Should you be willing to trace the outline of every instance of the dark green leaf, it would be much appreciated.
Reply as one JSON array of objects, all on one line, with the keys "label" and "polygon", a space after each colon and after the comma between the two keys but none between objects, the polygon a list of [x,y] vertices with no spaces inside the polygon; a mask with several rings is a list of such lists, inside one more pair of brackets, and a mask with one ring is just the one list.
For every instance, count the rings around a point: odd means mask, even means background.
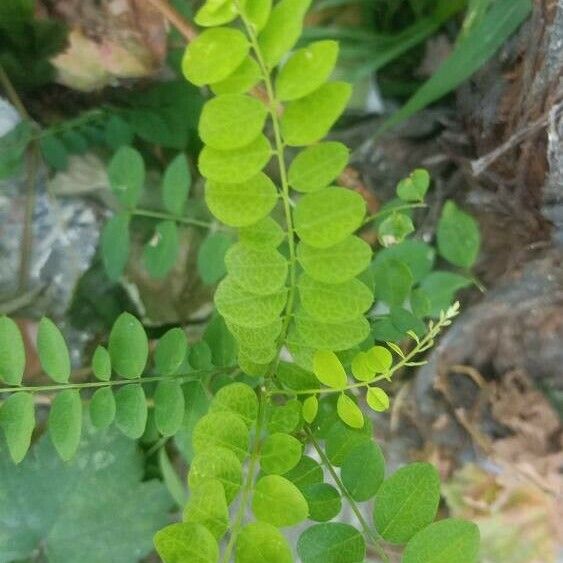
[{"label": "dark green leaf", "polygon": [[212,285],[216,283],[226,274],[226,270],[224,258],[227,251],[232,244],[232,240],[227,235],[220,233],[212,233],[204,240],[199,249],[197,261],[198,272],[205,284]]},{"label": "dark green leaf", "polygon": [[165,209],[171,213],[178,216],[182,215],[191,184],[191,175],[188,162],[184,154],[180,154],[175,157],[165,170],[162,186],[162,198]]},{"label": "dark green leaf", "polygon": [[52,134],[48,134],[45,136],[41,137],[39,142],[42,155],[48,165],[57,170],[66,170],[68,166],[68,153],[63,143],[56,137]]},{"label": "dark green leaf", "polygon": [[122,274],[127,263],[129,255],[129,225],[130,217],[128,212],[122,212],[113,216],[104,226],[101,237],[101,241],[102,257],[105,270],[110,280],[117,281]]},{"label": "dark green leaf", "polygon": [[186,334],[181,328],[172,328],[165,333],[158,341],[154,355],[155,366],[159,373],[163,375],[171,375],[176,372],[183,362],[186,357],[188,349]]},{"label": "dark green leaf", "polygon": [[180,383],[176,381],[161,381],[157,387],[154,398],[154,412],[156,427],[163,436],[172,436],[178,431],[182,424],[184,416],[184,395]]},{"label": "dark green leaf", "polygon": [[367,501],[375,495],[384,478],[385,470],[385,463],[383,455],[379,446],[371,441],[366,441],[353,448],[345,457],[342,463],[341,470],[341,478],[343,483],[353,499],[359,502]]},{"label": "dark green leaf", "polygon": [[324,483],[316,483],[308,486],[302,489],[303,494],[309,506],[309,519],[320,522],[325,522],[332,519],[339,514],[342,505],[340,495],[336,489],[331,485]]},{"label": "dark green leaf", "polygon": [[303,563],[363,563],[366,550],[364,538],[360,532],[350,525],[342,523],[325,523],[312,526],[303,532],[298,541],[297,550]]},{"label": "dark green leaf", "polygon": [[108,169],[108,175],[111,188],[118,199],[123,205],[129,208],[134,208],[138,202],[145,179],[145,167],[143,159],[139,152],[131,147],[127,146],[122,146],[115,154],[109,164]]},{"label": "dark green leaf", "polygon": [[169,220],[165,220],[156,225],[154,234],[144,247],[143,255],[145,267],[151,276],[155,278],[162,278],[166,276],[175,264],[179,248],[179,238],[177,224],[173,221]]}]

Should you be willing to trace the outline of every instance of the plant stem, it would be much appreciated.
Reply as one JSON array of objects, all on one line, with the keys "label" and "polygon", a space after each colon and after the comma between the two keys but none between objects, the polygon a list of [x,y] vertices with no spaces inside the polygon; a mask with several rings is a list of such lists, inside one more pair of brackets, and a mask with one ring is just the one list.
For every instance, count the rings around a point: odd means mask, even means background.
[{"label": "plant stem", "polygon": [[428,205],[424,203],[414,203],[412,204],[408,204],[402,205],[392,208],[382,210],[374,214],[369,216],[364,220],[363,225],[365,225],[375,220],[395,212],[401,211],[418,208],[424,208]]},{"label": "plant stem", "polygon": [[140,209],[135,209],[132,213],[132,215],[156,219],[169,220],[184,224],[202,227],[208,229],[212,227],[212,223],[207,222],[189,218],[172,215],[167,213],[148,210]]},{"label": "plant stem", "polygon": [[242,487],[239,506],[232,526],[230,536],[221,561],[224,563],[228,563],[240,532],[245,523],[246,509],[252,493],[257,467],[260,457],[260,441],[262,432],[266,418],[266,396],[261,392],[259,396],[259,407],[254,442],[248,465],[246,478]]},{"label": "plant stem", "polygon": [[188,42],[191,41],[197,37],[198,33],[195,27],[189,22],[175,9],[165,0],[148,0],[153,7],[161,13],[163,17],[171,23],[184,37]]},{"label": "plant stem", "polygon": [[379,543],[379,539],[375,532],[367,522],[356,503],[347,490],[324,451],[308,427],[306,429],[307,435],[311,443],[332,477],[334,481],[341,493],[346,499],[359,522],[366,536],[386,563],[390,560]]},{"label": "plant stem", "polygon": [[99,381],[80,383],[73,383],[57,384],[41,386],[24,386],[6,387],[0,388],[0,394],[19,392],[28,392],[32,393],[41,392],[54,392],[69,389],[84,389],[117,386],[138,383],[143,384],[169,380],[183,381],[200,380],[202,376],[207,375],[212,376],[220,373],[232,371],[239,368],[234,367],[211,370],[196,370],[188,374],[184,374],[168,376],[152,376],[140,378],[119,380]]},{"label": "plant stem", "polygon": [[1,64],[0,65],[0,83],[5,91],[8,98],[20,115],[22,119],[26,120],[31,118],[30,117],[11,81]]}]

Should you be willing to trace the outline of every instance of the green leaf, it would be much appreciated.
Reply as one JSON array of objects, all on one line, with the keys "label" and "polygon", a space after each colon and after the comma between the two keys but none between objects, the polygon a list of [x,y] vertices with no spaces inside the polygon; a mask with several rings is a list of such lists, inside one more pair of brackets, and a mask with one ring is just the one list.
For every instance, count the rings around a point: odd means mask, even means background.
[{"label": "green leaf", "polygon": [[409,541],[413,535],[431,523],[435,518],[440,498],[440,480],[437,470],[431,465],[427,463],[412,463],[400,469],[382,483],[375,498],[374,521],[377,531],[386,541],[396,544],[403,544]]},{"label": "green leaf", "polygon": [[256,247],[272,247],[276,248],[282,243],[286,236],[284,231],[276,221],[270,217],[266,217],[258,222],[248,227],[239,229],[238,233],[240,242],[246,245]]},{"label": "green leaf", "polygon": [[320,282],[335,284],[342,283],[352,279],[366,269],[369,265],[372,253],[370,246],[357,236],[352,235],[338,243],[327,248],[316,248],[308,245],[303,242],[298,243],[297,250],[298,260],[308,276]]},{"label": "green leaf", "polygon": [[298,312],[295,317],[295,328],[301,344],[314,349],[338,351],[346,350],[360,344],[369,336],[370,328],[368,321],[362,317],[349,321],[337,323],[331,323],[321,322],[310,317],[303,312]]},{"label": "green leaf", "polygon": [[353,279],[337,284],[328,284],[316,281],[306,275],[300,276],[297,286],[299,290],[300,301],[303,308],[309,315],[317,320],[336,323],[353,320],[363,315],[371,306],[373,302],[373,294],[367,286],[357,279]]},{"label": "green leaf", "polygon": [[282,384],[290,389],[301,391],[301,390],[305,390],[317,388],[317,380],[314,374],[293,363],[281,361],[277,368],[277,378]]},{"label": "green leaf", "polygon": [[364,424],[364,418],[362,412],[355,402],[350,397],[343,393],[339,395],[337,405],[337,411],[340,419],[352,428],[362,428]]},{"label": "green leaf", "polygon": [[154,234],[146,244],[143,250],[143,257],[145,266],[151,277],[156,278],[164,278],[169,272],[175,264],[179,248],[179,242],[178,229],[176,223],[170,219],[157,223]]},{"label": "green leaf", "polygon": [[376,298],[381,300],[390,305],[401,305],[408,297],[410,293],[413,280],[412,275],[407,265],[403,262],[394,258],[387,258],[384,260],[374,262],[373,273]]},{"label": "green leaf", "polygon": [[411,233],[414,232],[414,226],[409,216],[403,213],[392,212],[386,219],[382,221],[378,227],[378,236],[382,246],[387,247],[392,246],[401,242]]},{"label": "green leaf", "polygon": [[405,263],[408,267],[412,274],[414,282],[418,282],[432,271],[435,259],[435,250],[429,245],[419,240],[409,239],[378,252],[375,258],[375,263],[388,258],[395,258]]},{"label": "green leaf", "polygon": [[194,22],[199,26],[206,27],[210,27],[222,25],[230,22],[236,18],[238,14],[237,9],[233,0],[223,0],[219,1],[215,0],[207,0],[203,6],[198,10],[194,18]]},{"label": "green leaf", "polygon": [[278,198],[275,186],[271,180],[263,173],[259,173],[241,183],[237,184],[210,181],[206,182],[205,195],[206,202],[210,210],[220,221],[229,226],[236,227],[245,227],[253,224],[267,216],[277,203]]},{"label": "green leaf", "polygon": [[220,481],[214,479],[210,479],[201,483],[191,491],[191,495],[189,501],[185,507],[183,513],[184,522],[191,522],[203,525],[211,532],[218,542],[228,529],[229,519],[228,507],[223,486]]},{"label": "green leaf", "polygon": [[38,545],[42,546],[46,559],[60,563],[93,563],[106,562],[135,563],[148,556],[152,550],[152,535],[169,521],[170,497],[162,484],[157,480],[147,480],[145,473],[144,458],[135,442],[123,437],[113,430],[95,431],[86,425],[80,446],[74,458],[67,462],[61,461],[46,432],[34,446],[33,454],[16,467],[11,461],[3,444],[0,453],[0,517],[3,539],[0,545],[0,561],[31,561],[37,557]]},{"label": "green leaf", "polygon": [[341,466],[344,460],[354,447],[367,441],[371,441],[371,427],[367,418],[362,429],[355,429],[338,420],[331,425],[326,436],[326,454],[332,464],[338,467]]},{"label": "green leaf", "polygon": [[472,281],[468,278],[457,273],[441,271],[435,271],[426,276],[421,282],[420,287],[430,299],[430,315],[434,316],[438,316],[441,310],[446,310],[452,303],[456,292],[471,285]]},{"label": "green leaf", "polygon": [[340,175],[348,163],[349,157],[349,149],[341,143],[332,141],[327,141],[308,147],[299,153],[292,161],[288,171],[288,181],[293,189],[305,193],[317,191],[327,186]]},{"label": "green leaf", "polygon": [[431,309],[431,305],[430,300],[426,292],[422,289],[417,288],[412,291],[410,299],[410,304],[413,314],[417,317],[421,319],[427,317],[430,313]]},{"label": "green leaf", "polygon": [[115,322],[111,330],[108,347],[112,365],[114,370],[121,376],[128,379],[132,379],[140,377],[146,365],[148,354],[148,340],[144,329],[141,323],[134,316],[129,313],[122,313]]},{"label": "green leaf", "polygon": [[49,433],[52,441],[59,455],[63,461],[68,461],[74,456],[80,442],[82,427],[82,403],[80,397],[79,391],[75,389],[66,389],[58,393],[52,403],[48,419]]},{"label": "green leaf", "polygon": [[283,475],[295,467],[301,458],[303,448],[301,442],[289,434],[281,433],[269,434],[262,444],[260,454],[260,465],[263,472],[267,474]]},{"label": "green leaf", "polygon": [[141,437],[145,429],[147,420],[147,406],[144,391],[140,384],[124,385],[115,395],[116,407],[116,425],[123,434],[132,439],[137,439]]},{"label": "green leaf", "polygon": [[314,42],[294,53],[284,65],[276,78],[275,86],[277,98],[282,101],[294,100],[308,95],[325,83],[333,72],[338,56],[338,42],[329,40]]},{"label": "green leaf", "polygon": [[195,39],[188,44],[182,62],[182,71],[187,80],[198,86],[220,82],[234,72],[247,56],[250,46],[244,34],[239,30],[227,28],[217,28],[204,31]]},{"label": "green leaf", "polygon": [[205,329],[203,336],[204,340],[208,345],[211,350],[212,356],[212,364],[217,367],[231,367],[236,364],[236,342],[228,328],[225,321],[221,316],[217,314],[211,320]]},{"label": "green leaf", "polygon": [[302,456],[302,457],[298,464],[283,476],[289,480],[298,488],[302,490],[310,485],[323,482],[323,469],[315,460],[307,456]]},{"label": "green leaf", "polygon": [[203,282],[207,285],[215,285],[226,273],[226,268],[224,259],[227,251],[232,243],[231,238],[225,234],[219,232],[215,232],[208,235],[199,247],[197,259],[197,270]]},{"label": "green leaf", "polygon": [[430,176],[427,170],[423,169],[415,169],[408,177],[400,181],[397,187],[397,196],[404,201],[411,202],[422,202],[430,184]]},{"label": "green leaf", "polygon": [[271,524],[279,528],[296,525],[308,517],[308,505],[303,495],[295,485],[283,477],[276,475],[267,475],[258,480],[255,486],[252,504],[252,509],[257,520]]},{"label": "green leaf", "polygon": [[244,10],[246,17],[251,23],[256,31],[261,31],[268,21],[272,8],[272,0],[244,0]]},{"label": "green leaf", "polygon": [[235,454],[230,449],[214,447],[196,454],[192,462],[188,476],[188,483],[190,488],[194,490],[203,483],[211,479],[216,479],[220,481],[224,488],[227,503],[229,504],[233,501],[239,490],[242,483],[242,468],[239,460]]},{"label": "green leaf", "polygon": [[125,206],[129,208],[133,208],[137,205],[145,179],[145,167],[143,159],[139,152],[131,147],[123,146],[115,153],[108,166],[108,176],[110,185],[114,193],[120,202]]},{"label": "green leaf", "polygon": [[116,150],[125,145],[130,145],[133,140],[133,131],[127,122],[116,114],[111,116],[106,124],[104,132],[104,138],[107,145],[111,148]]},{"label": "green leaf", "polygon": [[259,136],[264,126],[267,113],[267,107],[256,98],[247,95],[237,94],[225,94],[212,99],[204,105],[199,124],[199,131],[202,141],[211,147],[220,150],[230,150],[240,148],[249,144]]},{"label": "green leaf", "polygon": [[30,393],[24,392],[18,392],[9,396],[0,406],[0,426],[3,429],[10,454],[11,459],[17,464],[21,462],[25,456],[29,448],[34,427],[35,427],[35,410],[33,397]]},{"label": "green leaf", "polygon": [[174,215],[180,216],[183,212],[191,184],[191,175],[188,162],[184,154],[178,154],[167,167],[164,174],[162,184],[162,198],[165,209]]},{"label": "green leaf", "polygon": [[226,321],[229,329],[239,344],[248,348],[257,348],[265,344],[273,345],[281,333],[282,327],[282,323],[281,319],[277,319],[270,324],[257,327],[244,327],[230,321]]},{"label": "green leaf", "polygon": [[373,387],[368,389],[366,397],[367,402],[371,409],[377,412],[383,412],[388,410],[390,402],[389,398],[387,394],[382,388]]},{"label": "green leaf", "polygon": [[329,187],[313,193],[306,195],[299,200],[294,213],[295,229],[300,238],[308,245],[317,248],[326,249],[342,241],[361,226],[365,212],[365,202],[358,193],[342,188]]},{"label": "green leaf", "polygon": [[374,377],[376,373],[387,373],[390,369],[392,365],[392,355],[386,348],[379,346],[375,346],[367,351],[356,354],[352,361],[352,372],[355,378],[360,381],[371,381]]},{"label": "green leaf", "polygon": [[101,237],[101,246],[102,258],[105,270],[108,276],[111,281],[117,281],[123,273],[129,257],[129,227],[130,217],[128,212],[122,212],[115,215],[104,225]]},{"label": "green leaf", "polygon": [[196,454],[203,452],[212,447],[219,447],[233,451],[241,462],[248,456],[249,440],[248,429],[243,418],[237,414],[230,412],[215,412],[209,413],[201,418],[194,427],[193,438],[193,447]]},{"label": "green leaf", "polygon": [[452,200],[448,200],[443,207],[437,230],[437,236],[438,248],[440,255],[454,265],[468,269],[472,267],[478,255],[480,244],[480,234],[478,224],[472,216],[462,211]]},{"label": "green leaf", "polygon": [[154,397],[154,409],[155,423],[158,430],[163,436],[172,436],[179,430],[183,422],[185,405],[183,391],[180,383],[176,381],[161,381],[157,386]]},{"label": "green leaf", "polygon": [[220,389],[214,397],[210,407],[210,412],[229,412],[239,415],[246,423],[250,427],[256,421],[258,414],[258,401],[255,391],[249,386],[243,383],[233,383]]},{"label": "green leaf", "polygon": [[6,316],[0,316],[0,379],[9,385],[19,385],[22,380],[25,368],[26,361],[24,344],[21,334],[17,325],[14,321]]},{"label": "green leaf", "polygon": [[258,44],[264,60],[267,66],[271,68],[277,65],[285,54],[292,49],[299,38],[301,34],[303,26],[303,19],[310,5],[311,0],[280,0],[274,7],[268,20],[264,28],[258,36]]},{"label": "green leaf", "polygon": [[212,92],[217,95],[232,94],[244,94],[254,87],[261,79],[261,71],[259,66],[255,59],[249,56],[241,64],[233,73],[223,80],[212,85],[211,88]]},{"label": "green leaf", "polygon": [[342,364],[334,352],[318,350],[314,355],[313,362],[314,374],[320,382],[329,387],[337,389],[343,388],[347,383],[347,376]]},{"label": "green leaf", "polygon": [[311,396],[306,399],[303,403],[302,410],[303,417],[306,422],[310,424],[313,422],[317,415],[318,411],[318,400],[316,396]]},{"label": "green leaf", "polygon": [[257,175],[270,160],[272,153],[270,143],[264,135],[259,135],[256,139],[246,146],[232,150],[218,150],[208,146],[204,147],[200,154],[198,164],[201,174],[210,180],[222,183],[239,184]]},{"label": "green leaf", "polygon": [[97,346],[92,359],[92,370],[96,378],[101,381],[108,381],[111,377],[111,361],[110,356],[106,348],[101,345]]},{"label": "green leaf", "polygon": [[218,286],[215,296],[215,303],[218,310],[227,320],[239,325],[249,327],[257,327],[273,323],[280,315],[286,305],[286,291],[282,290],[270,295],[257,295],[249,293],[238,286],[228,275]]},{"label": "green leaf", "polygon": [[207,391],[200,380],[188,381],[183,384],[185,407],[185,414],[182,427],[175,437],[174,440],[176,446],[181,452],[186,460],[191,463],[194,456],[193,447],[193,429],[200,418],[207,412],[210,402]]},{"label": "green leaf", "polygon": [[479,529],[474,523],[458,519],[448,518],[431,524],[414,535],[408,543],[403,554],[402,563],[476,563],[479,559],[479,548],[480,538]]},{"label": "green leaf", "polygon": [[50,319],[43,317],[39,323],[37,339],[37,346],[40,362],[43,369],[52,380],[58,383],[64,383],[68,382],[71,370],[69,353],[62,333]]},{"label": "green leaf", "polygon": [[301,414],[302,404],[296,399],[290,399],[283,405],[272,407],[270,417],[267,426],[268,430],[271,434],[279,432],[289,434],[293,433],[298,430],[301,424]]},{"label": "green leaf", "polygon": [[57,137],[52,134],[40,138],[39,141],[40,149],[43,157],[47,164],[56,170],[63,171],[67,169],[68,165],[68,154],[64,145]]},{"label": "green leaf", "polygon": [[528,15],[531,9],[531,0],[501,0],[494,3],[483,19],[474,26],[455,47],[450,55],[414,95],[396,112],[387,120],[377,132],[379,134],[403,121],[412,115],[456,88],[482,66],[497,50],[516,29]]},{"label": "green leaf", "polygon": [[286,143],[291,146],[302,146],[312,144],[324,138],[345,109],[350,98],[352,90],[349,84],[342,82],[331,82],[322,86],[307,96],[288,103],[281,119],[281,127],[282,135]]},{"label": "green leaf", "polygon": [[264,522],[253,522],[245,526],[241,531],[237,539],[235,563],[292,563],[293,559],[290,547],[286,539],[276,527]]},{"label": "green leaf", "polygon": [[365,557],[366,549],[364,538],[360,532],[350,525],[342,523],[322,523],[310,527],[303,532],[299,538],[297,548],[302,563],[362,563]]},{"label": "green leaf", "polygon": [[230,248],[225,257],[226,268],[233,282],[245,290],[256,294],[265,295],[274,293],[282,289],[285,285],[288,272],[288,264],[286,259],[276,250],[272,248],[255,248],[239,243]]},{"label": "green leaf", "polygon": [[116,404],[114,395],[112,389],[109,387],[103,387],[96,390],[90,401],[89,412],[91,422],[94,427],[100,429],[108,426],[114,421],[116,410]]},{"label": "green leaf", "polygon": [[159,555],[164,563],[180,563],[184,562],[197,563],[217,563],[219,559],[219,548],[215,539],[209,530],[200,524],[192,523],[174,523],[158,531],[154,537],[154,544]]},{"label": "green leaf", "polygon": [[176,372],[183,362],[186,356],[188,348],[186,334],[181,328],[172,328],[165,333],[158,341],[154,354],[154,359],[156,368],[159,374],[166,375],[171,375]]},{"label": "green leaf", "polygon": [[360,502],[367,501],[375,495],[385,476],[385,461],[380,447],[372,441],[366,441],[353,448],[344,458],[341,468],[340,475],[343,483],[352,498],[356,501]]},{"label": "green leaf", "polygon": [[305,487],[302,491],[309,507],[309,519],[320,522],[325,522],[332,519],[339,514],[342,505],[340,495],[336,489],[331,485],[324,483],[317,483]]}]

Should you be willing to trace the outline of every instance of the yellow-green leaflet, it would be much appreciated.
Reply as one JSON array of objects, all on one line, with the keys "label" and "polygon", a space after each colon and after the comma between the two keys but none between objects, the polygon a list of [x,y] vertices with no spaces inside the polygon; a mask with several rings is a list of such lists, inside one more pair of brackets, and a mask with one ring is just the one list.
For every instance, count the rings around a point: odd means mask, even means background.
[{"label": "yellow-green leaflet", "polygon": [[225,183],[241,183],[258,174],[271,158],[271,147],[267,138],[263,135],[259,135],[256,139],[246,146],[232,150],[218,150],[208,146],[204,147],[200,154],[198,163],[201,174],[210,180]]},{"label": "yellow-green leaflet", "polygon": [[232,0],[208,0],[198,11],[194,17],[194,21],[198,26],[207,27],[222,25],[230,22],[237,17],[237,12],[235,4]]},{"label": "yellow-green leaflet", "polygon": [[293,559],[290,547],[285,537],[275,526],[262,522],[254,522],[245,526],[240,533],[237,543],[235,563],[292,563]]},{"label": "yellow-green leaflet", "polygon": [[310,424],[316,418],[318,410],[318,401],[316,396],[311,396],[306,399],[303,403],[302,410],[303,417],[306,422]]},{"label": "yellow-green leaflet", "polygon": [[232,246],[226,254],[225,259],[227,270],[233,281],[247,291],[257,294],[264,295],[275,293],[284,287],[288,271],[288,264],[286,259],[276,250],[272,248],[255,248],[239,243]]},{"label": "yellow-green leaflet", "polygon": [[210,210],[217,218],[227,225],[234,227],[246,227],[254,224],[268,215],[277,202],[277,194],[275,186],[265,174],[260,173],[238,184],[208,181],[205,188],[205,199]]},{"label": "yellow-green leaflet", "polygon": [[315,353],[313,361],[314,374],[318,378],[320,382],[330,387],[338,389],[342,388],[346,385],[347,381],[346,373],[342,364],[334,352],[320,350]]},{"label": "yellow-green leaflet", "polygon": [[368,404],[374,411],[378,412],[382,412],[386,411],[389,407],[390,401],[388,396],[384,390],[376,387],[368,388],[366,399]]},{"label": "yellow-green leaflet", "polygon": [[339,397],[337,403],[337,411],[340,419],[352,428],[362,428],[364,424],[364,420],[362,412],[355,402],[349,397],[343,393]]},{"label": "yellow-green leaflet", "polygon": [[238,231],[240,242],[249,245],[259,247],[269,246],[277,248],[286,237],[285,233],[279,224],[275,220],[270,217],[266,217],[248,228],[242,228]]},{"label": "yellow-green leaflet", "polygon": [[217,95],[226,94],[243,94],[247,92],[257,84],[261,79],[260,69],[258,64],[255,59],[249,56],[241,64],[234,72],[225,79],[220,82],[216,83],[211,86],[211,90]]},{"label": "yellow-green leaflet", "polygon": [[182,61],[182,69],[185,76],[189,81],[198,86],[215,83],[225,79],[240,65],[247,56],[250,46],[246,38],[242,32],[231,28],[216,28],[206,30],[188,45]]},{"label": "yellow-green leaflet", "polygon": [[185,522],[191,522],[200,524],[206,527],[218,541],[224,535],[228,528],[229,518],[228,507],[223,486],[219,480],[212,479],[203,482],[192,491],[188,502],[183,511],[183,517]]},{"label": "yellow-green leaflet", "polygon": [[294,211],[295,225],[298,236],[307,244],[316,248],[328,248],[342,241],[360,227],[363,221],[365,213],[365,202],[359,194],[345,188],[329,187],[316,192],[305,195],[299,201]]},{"label": "yellow-green leaflet", "polygon": [[190,522],[172,524],[158,531],[154,538],[154,543],[157,551],[162,560],[166,562],[177,563],[183,562],[202,563],[216,563],[219,559],[219,547],[213,535],[207,528],[202,525]]},{"label": "yellow-green leaflet", "polygon": [[298,286],[301,303],[306,312],[317,320],[329,322],[340,322],[352,320],[362,316],[373,303],[373,294],[367,286],[355,278],[339,284],[327,284],[316,281],[306,275],[302,275],[299,279]]},{"label": "yellow-green leaflet", "polygon": [[213,98],[204,105],[199,124],[199,131],[202,141],[212,148],[223,150],[230,150],[240,148],[247,145],[256,139],[263,129],[267,112],[266,106],[256,98],[241,94],[225,94]]},{"label": "yellow-green leaflet", "polygon": [[340,175],[348,163],[349,155],[348,147],[338,142],[328,141],[310,146],[301,151],[292,161],[288,171],[288,180],[292,188],[300,192],[306,193],[316,191],[327,186]]},{"label": "yellow-green leaflet", "polygon": [[308,95],[326,82],[334,69],[338,54],[338,42],[329,40],[312,42],[306,47],[295,52],[284,65],[277,76],[275,84],[277,98],[282,101],[294,100]]},{"label": "yellow-green leaflet", "polygon": [[315,248],[301,241],[297,247],[298,260],[308,276],[320,282],[336,284],[350,280],[362,272],[369,266],[372,254],[371,246],[357,236],[351,235],[335,245],[325,248]]},{"label": "yellow-green leaflet", "polygon": [[351,87],[348,83],[340,82],[334,82],[325,84],[305,97],[288,103],[281,120],[282,135],[289,146],[305,146],[316,142],[325,137],[336,121],[344,111],[351,95]]}]

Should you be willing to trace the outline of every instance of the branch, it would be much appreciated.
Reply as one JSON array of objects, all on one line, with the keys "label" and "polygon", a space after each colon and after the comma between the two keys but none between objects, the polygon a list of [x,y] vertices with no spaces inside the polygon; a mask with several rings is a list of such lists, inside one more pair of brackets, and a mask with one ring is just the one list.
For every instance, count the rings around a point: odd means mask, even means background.
[{"label": "branch", "polygon": [[192,41],[197,37],[198,33],[197,29],[174,8],[165,0],[147,0],[151,5],[162,14],[162,16],[178,30],[188,42]]}]

